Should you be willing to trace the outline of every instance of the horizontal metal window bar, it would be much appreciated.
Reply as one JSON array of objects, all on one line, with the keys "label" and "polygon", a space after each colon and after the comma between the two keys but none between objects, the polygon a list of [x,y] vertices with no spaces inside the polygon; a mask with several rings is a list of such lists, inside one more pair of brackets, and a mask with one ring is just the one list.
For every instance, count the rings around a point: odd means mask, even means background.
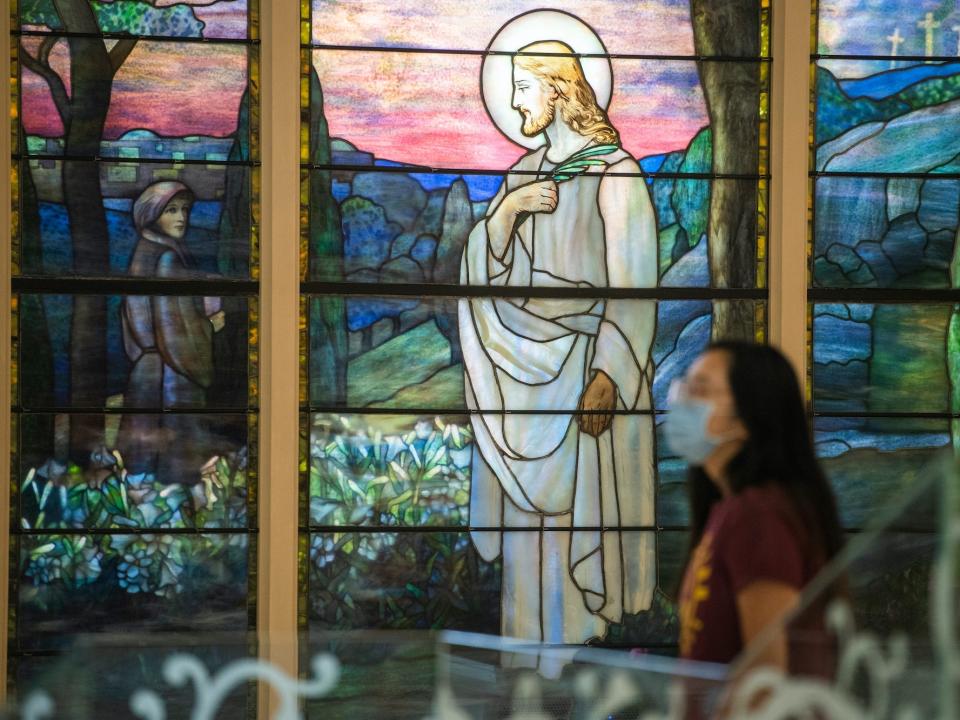
[{"label": "horizontal metal window bar", "polygon": [[[608,414],[630,416],[665,415],[668,411],[664,408],[636,410],[621,409],[589,411],[574,408],[562,410],[554,409],[473,409],[465,407],[406,407],[394,408],[379,406],[342,406],[318,404],[307,404],[300,407],[301,414],[420,416],[496,415],[573,415],[580,416]],[[67,415],[122,415],[126,414],[153,415],[207,415],[245,417],[259,413],[258,406],[203,408],[192,409],[170,408],[135,408],[60,406],[30,406],[16,405],[11,408],[11,412],[22,415],[62,414]],[[862,419],[922,419],[941,420],[960,419],[960,413],[899,411],[881,412],[860,412],[822,411],[814,410],[810,415],[815,418]]]},{"label": "horizontal metal window bar", "polygon": [[[255,167],[261,167],[260,161],[230,160],[211,160],[195,158],[175,159],[170,158],[152,157],[125,158],[116,156],[92,155],[87,156],[77,155],[51,154],[13,153],[11,158],[15,161],[33,161],[84,162],[103,164],[122,164],[131,165],[148,164],[171,165],[211,165],[225,168],[230,166]],[[162,138],[156,142],[165,142]]]},{"label": "horizontal metal window bar", "polygon": [[76,406],[40,406],[34,407],[21,405],[12,407],[12,412],[23,415],[59,414],[70,415],[203,415],[234,416],[238,418],[245,418],[250,415],[258,413],[258,408],[254,406],[249,406],[226,408],[212,408],[208,407],[193,409],[172,408],[92,407],[88,408]]},{"label": "horizontal metal window bar", "polygon": [[960,288],[918,289],[894,288],[809,288],[808,293],[808,301],[817,304],[915,304],[919,305],[953,303],[960,303]]},{"label": "horizontal metal window bar", "polygon": [[644,299],[669,301],[674,300],[767,300],[768,290],[761,288],[729,289],[713,288],[622,288],[600,287],[576,288],[537,286],[509,286],[426,284],[403,284],[302,281],[300,287],[301,293],[311,295],[398,297],[415,297],[444,299],[477,298],[514,298],[567,299],[572,298],[595,299]]},{"label": "horizontal metal window bar", "polygon": [[813,418],[862,419],[919,419],[942,420],[960,419],[960,413],[955,413],[895,411],[889,412],[861,412],[821,411],[814,410],[812,414]]},{"label": "horizontal metal window bar", "polygon": [[22,276],[11,279],[13,293],[26,293],[56,295],[95,295],[212,296],[258,296],[260,282],[248,280],[204,279],[190,280],[170,280],[154,278],[136,278],[127,276],[86,278],[80,277],[53,277]]},{"label": "horizontal metal window bar", "polygon": [[14,536],[23,537],[83,536],[90,535],[98,536],[113,535],[190,535],[194,536],[213,535],[254,535],[258,533],[258,528],[254,525],[244,528],[223,528],[219,527],[201,528],[180,527],[176,528],[73,528],[25,529],[21,527],[11,527],[10,534]]},{"label": "horizontal metal window bar", "polygon": [[[488,532],[575,532],[579,531],[598,532],[647,532],[656,534],[689,532],[690,526],[682,525],[597,526],[547,527],[472,526],[468,525],[420,526],[399,525],[393,526],[373,525],[369,526],[351,525],[308,525],[300,527],[300,532],[312,534],[331,533],[381,534],[386,533],[417,533],[426,534]],[[893,533],[911,535],[928,535],[935,536],[940,532],[936,527],[894,526],[880,530],[883,534]],[[871,528],[860,527],[840,528],[844,534],[854,535],[872,531]]]},{"label": "horizontal metal window bar", "polygon": [[[364,165],[325,163],[321,164],[301,163],[301,169],[330,172],[385,173],[486,176],[494,177],[517,176],[542,176],[550,172],[542,170],[492,170],[473,168],[454,168],[432,167],[406,164],[402,165]],[[607,172],[586,170],[579,176],[638,177],[661,179],[698,180],[752,180],[771,179],[771,174],[691,173],[674,172],[668,173],[642,171],[637,173]]]},{"label": "horizontal metal window bar", "polygon": [[935,180],[954,180],[960,178],[960,173],[954,172],[947,173],[929,172],[898,172],[883,173],[852,171],[820,171],[812,170],[808,173],[811,178],[853,178],[876,179],[912,179]]},{"label": "horizontal metal window bar", "polygon": [[601,410],[593,411],[573,408],[565,410],[549,409],[530,409],[496,410],[472,409],[464,407],[456,408],[390,408],[379,406],[370,407],[360,406],[353,407],[316,404],[301,405],[301,412],[311,414],[364,415],[391,415],[396,416],[415,415],[419,416],[470,415],[575,415],[579,416],[596,415],[634,415],[641,416],[665,414],[666,410],[631,410],[617,409],[610,411]]},{"label": "horizontal metal window bar", "polygon": [[[126,646],[110,645],[101,642],[95,646],[100,658],[111,658],[126,652],[141,654],[151,650],[160,651],[168,655],[188,649],[192,650],[201,644],[210,646],[201,639],[211,634],[206,630],[196,634],[199,639],[193,644],[171,645],[169,640],[161,640],[161,644],[151,646],[150,635],[138,635],[137,640]],[[11,646],[7,652],[9,657],[19,660],[27,660],[31,658],[55,658],[64,657],[76,660],[76,647],[55,648],[21,648]],[[238,654],[238,658],[256,656],[255,645],[258,636],[253,622],[248,622],[243,628],[234,634],[250,635],[248,640],[231,644],[216,642],[212,646],[225,650],[244,647],[248,650],[245,656]],[[170,630],[153,631],[153,637],[159,634],[163,637],[180,636],[184,631]],[[64,635],[68,637],[76,637],[85,633],[65,631]],[[214,630],[219,637],[231,631],[225,630]],[[187,623],[174,621],[172,625],[181,627]],[[636,645],[630,647],[654,647],[650,645]],[[255,682],[249,679],[248,683]]]},{"label": "horizontal metal window bar", "polygon": [[434,525],[426,526],[404,525],[387,526],[383,525],[309,525],[300,527],[300,531],[312,534],[353,532],[382,534],[395,532],[407,534],[414,533],[434,534],[445,533],[489,532],[538,532],[542,530],[548,532],[570,532],[583,531],[600,532],[609,531],[661,533],[666,532],[685,532],[689,530],[689,526],[663,526],[653,525],[617,526],[539,527],[476,526],[464,525]]},{"label": "horizontal metal window bar", "polygon": [[[52,648],[29,649],[11,648],[9,652],[11,658],[26,659],[33,657],[52,657],[71,656],[77,651],[69,648],[58,649]],[[678,643],[627,643],[601,642],[590,646],[594,648],[617,649],[637,648],[659,650],[667,650],[679,648]],[[134,647],[122,647],[100,646],[101,652],[108,653],[127,650],[139,652],[151,649],[149,643],[138,639],[138,644]],[[556,649],[583,649],[588,646],[581,644],[555,644],[550,647]],[[342,637],[343,633],[356,632],[369,632],[369,629],[356,628],[352,629],[333,629],[329,631]],[[170,653],[177,650],[194,647],[185,645],[181,648],[176,646],[159,645],[155,649]],[[325,630],[313,629],[310,634],[319,634],[316,641],[322,641]],[[240,645],[223,645],[223,649],[229,649]],[[305,648],[310,653],[310,645],[306,644]],[[214,647],[220,646],[214,642]]]},{"label": "horizontal metal window bar", "polygon": [[[218,639],[212,645],[225,650],[247,648],[247,656],[255,656],[255,643],[258,637],[253,623],[249,622],[241,631],[216,630],[211,632],[206,630],[195,634],[195,641],[190,644],[176,642],[172,645],[167,637],[181,638],[185,631],[153,631],[152,635],[139,632],[134,636],[124,634],[129,639],[130,645],[112,645],[102,641],[95,646],[101,657],[110,657],[116,653],[130,652],[140,654],[153,649],[168,654],[188,649],[192,650],[201,645],[210,647],[209,643],[204,640],[214,633]],[[20,659],[58,657],[76,658],[77,648],[69,646],[62,648],[29,648],[11,647],[8,652],[10,657]],[[226,643],[219,640],[229,633],[247,635],[248,639],[231,643]],[[67,638],[85,634],[81,630],[79,633],[71,632],[64,633]],[[151,645],[151,636],[158,636],[160,641],[158,645]],[[176,625],[181,626],[186,624],[175,620]],[[650,645],[638,645],[635,647],[654,647]],[[109,642],[117,642],[115,635]]]},{"label": "horizontal metal window bar", "polygon": [[945,62],[958,62],[958,56],[940,55],[929,56],[923,55],[882,55],[860,54],[846,54],[814,53],[810,56],[812,61],[827,60],[846,60],[888,62],[894,61],[901,62]]},{"label": "horizontal metal window bar", "polygon": [[[378,53],[436,54],[447,55],[482,56],[492,55],[499,56],[570,57],[570,53],[563,53],[494,50],[470,48],[427,48],[408,46],[396,46],[358,45],[319,43],[301,43],[301,50],[318,51],[340,51]],[[674,54],[665,54],[649,53],[645,54],[623,53],[572,53],[576,57],[582,59],[598,58],[615,60],[687,61],[692,62],[724,62],[757,64],[773,62],[771,56]]]},{"label": "horizontal metal window bar", "polygon": [[259,39],[191,36],[153,35],[138,35],[130,33],[116,32],[106,32],[90,33],[52,29],[46,30],[28,30],[20,28],[15,28],[11,30],[11,36],[30,37],[61,37],[66,39],[75,38],[97,38],[107,40],[134,39],[151,42],[180,43],[193,43],[223,45],[250,46],[258,46],[262,43]]},{"label": "horizontal metal window bar", "polygon": [[[425,407],[339,406],[319,403],[302,405],[300,409],[301,414],[354,415],[422,416],[463,416],[524,415],[539,416],[570,415],[579,416],[600,415],[635,416],[661,416],[669,413],[666,408],[635,410],[615,409],[611,411],[602,410],[592,411],[574,408],[566,409],[514,409],[510,410],[490,409],[473,409],[465,407]],[[863,419],[919,419],[942,420],[960,419],[960,413],[922,412],[859,412],[819,411],[815,410],[810,414],[812,418]],[[82,411],[71,410],[66,412],[82,413]],[[124,410],[118,410],[114,412],[123,414]]]}]

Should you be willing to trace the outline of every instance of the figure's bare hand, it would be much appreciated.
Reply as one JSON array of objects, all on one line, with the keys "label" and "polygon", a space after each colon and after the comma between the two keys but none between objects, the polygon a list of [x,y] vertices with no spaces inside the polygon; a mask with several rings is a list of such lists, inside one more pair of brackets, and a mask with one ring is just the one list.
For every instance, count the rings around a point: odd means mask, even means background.
[{"label": "figure's bare hand", "polygon": [[510,209],[514,214],[527,213],[552,213],[556,209],[558,201],[558,191],[557,184],[551,180],[528,183],[514,190],[505,199],[509,204]]},{"label": "figure's bare hand", "polygon": [[589,414],[579,415],[579,424],[582,431],[594,437],[598,436],[610,427],[612,420],[612,413],[616,409],[617,389],[611,378],[602,371],[598,371],[582,395],[579,405],[579,409]]}]

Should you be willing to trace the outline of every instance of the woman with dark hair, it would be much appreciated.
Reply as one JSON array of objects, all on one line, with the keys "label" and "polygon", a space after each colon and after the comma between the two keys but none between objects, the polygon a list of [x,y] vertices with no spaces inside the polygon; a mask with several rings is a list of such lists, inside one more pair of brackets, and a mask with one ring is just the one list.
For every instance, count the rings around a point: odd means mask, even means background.
[{"label": "woman with dark hair", "polygon": [[[692,364],[685,378],[673,384],[665,430],[667,442],[676,454],[688,461],[692,532],[691,547],[680,595],[681,657],[688,659],[729,664],[764,628],[780,619],[796,607],[800,591],[841,548],[842,538],[833,492],[816,459],[801,392],[794,371],[782,354],[769,346],[724,341],[713,345]],[[801,672],[815,671],[829,659],[804,657],[788,645],[787,633],[781,633],[757,655],[756,662]],[[812,614],[799,622],[819,624],[823,619]]]}]

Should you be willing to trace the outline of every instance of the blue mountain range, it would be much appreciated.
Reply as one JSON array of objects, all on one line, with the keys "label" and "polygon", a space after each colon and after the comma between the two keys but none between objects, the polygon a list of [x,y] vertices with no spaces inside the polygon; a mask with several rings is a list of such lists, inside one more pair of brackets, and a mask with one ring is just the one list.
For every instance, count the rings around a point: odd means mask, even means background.
[{"label": "blue mountain range", "polygon": [[894,69],[859,79],[841,80],[838,84],[850,98],[866,97],[876,100],[884,99],[892,96],[915,84],[937,77],[944,77],[960,73],[960,62],[951,62],[935,64],[921,64],[899,69]]}]

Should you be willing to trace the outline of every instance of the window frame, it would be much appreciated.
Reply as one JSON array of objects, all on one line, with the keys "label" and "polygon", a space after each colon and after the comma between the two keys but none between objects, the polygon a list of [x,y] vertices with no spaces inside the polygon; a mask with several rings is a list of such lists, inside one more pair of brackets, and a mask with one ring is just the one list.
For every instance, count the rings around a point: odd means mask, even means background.
[{"label": "window frame", "polygon": [[[299,292],[300,234],[299,219],[300,153],[300,43],[289,40],[301,37],[300,2],[264,2],[261,8],[261,166],[260,389],[260,471],[257,588],[257,621],[260,656],[295,677],[298,669],[297,635],[301,608],[298,555],[301,550],[297,519],[299,510]],[[807,314],[807,272],[797,270],[807,267],[810,67],[811,0],[763,0],[771,5],[770,187],[769,192],[768,340],[788,356],[800,377],[805,379],[809,333]],[[0,322],[0,446],[0,453],[11,458],[11,259],[11,184],[9,171],[0,180]],[[0,577],[8,578],[10,567],[10,462],[0,462]],[[0,57],[0,96],[11,97],[10,52]],[[0,673],[6,678],[8,625],[0,621]],[[269,718],[277,701],[264,687],[259,694],[259,715]],[[9,606],[9,585],[0,582],[0,618],[6,619]],[[0,133],[0,155],[10,157],[11,132]],[[0,35],[10,38],[10,12],[0,13]],[[0,683],[0,704],[6,698],[7,682]]]}]

